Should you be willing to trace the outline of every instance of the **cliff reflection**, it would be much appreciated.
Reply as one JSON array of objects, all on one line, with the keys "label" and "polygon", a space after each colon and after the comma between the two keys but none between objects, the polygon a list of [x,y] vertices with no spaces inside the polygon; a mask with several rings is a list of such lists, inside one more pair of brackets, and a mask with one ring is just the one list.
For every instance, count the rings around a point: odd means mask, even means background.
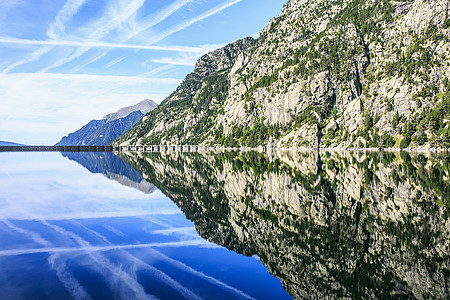
[{"label": "cliff reflection", "polygon": [[244,255],[257,255],[273,276],[279,277],[285,289],[295,298],[390,298],[443,299],[449,297],[450,283],[449,247],[450,243],[450,156],[411,155],[407,153],[273,153],[269,155],[254,152],[232,153],[216,154],[180,153],[162,154],[122,153],[122,158],[127,161],[146,178],[174,201],[194,223],[200,236]]}]

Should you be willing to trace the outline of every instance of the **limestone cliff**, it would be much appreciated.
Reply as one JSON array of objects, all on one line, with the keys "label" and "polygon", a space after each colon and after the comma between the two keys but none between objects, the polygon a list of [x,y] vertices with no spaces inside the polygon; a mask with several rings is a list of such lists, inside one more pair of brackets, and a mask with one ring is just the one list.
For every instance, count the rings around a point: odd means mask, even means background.
[{"label": "limestone cliff", "polygon": [[361,0],[288,0],[280,15],[272,19],[256,40],[248,38],[234,43],[200,58],[193,73],[189,74],[177,90],[164,101],[159,108],[149,114],[131,130],[120,138],[120,143],[197,143],[231,146],[256,146],[268,144],[280,146],[315,147],[349,147],[353,146],[378,147],[450,147],[450,38],[449,0],[415,0],[410,2]]}]

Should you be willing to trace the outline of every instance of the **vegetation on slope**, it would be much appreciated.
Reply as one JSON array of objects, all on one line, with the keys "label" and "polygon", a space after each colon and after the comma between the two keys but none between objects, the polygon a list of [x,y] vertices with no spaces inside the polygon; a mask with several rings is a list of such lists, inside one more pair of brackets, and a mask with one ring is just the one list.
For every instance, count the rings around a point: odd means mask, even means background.
[{"label": "vegetation on slope", "polygon": [[[177,90],[135,128],[122,137],[119,141],[138,142],[149,144],[169,143],[206,144],[229,146],[256,146],[268,144],[295,146],[352,147],[449,147],[449,63],[448,59],[449,17],[431,18],[434,6],[439,7],[441,0],[428,1],[418,0],[411,3],[401,3],[389,0],[378,1],[360,0],[306,1],[289,0],[280,16],[272,20],[257,40],[243,47],[233,47],[226,56],[217,55],[198,60],[204,65],[217,65],[224,59],[226,67],[216,69],[202,77],[195,71],[187,77]],[[421,26],[420,12],[430,19],[427,24]],[[285,103],[285,99],[297,98],[295,103]],[[411,10],[419,16],[412,17],[407,13]],[[242,59],[238,64],[236,59],[240,54]],[[305,132],[309,132],[309,137],[304,139]]]}]

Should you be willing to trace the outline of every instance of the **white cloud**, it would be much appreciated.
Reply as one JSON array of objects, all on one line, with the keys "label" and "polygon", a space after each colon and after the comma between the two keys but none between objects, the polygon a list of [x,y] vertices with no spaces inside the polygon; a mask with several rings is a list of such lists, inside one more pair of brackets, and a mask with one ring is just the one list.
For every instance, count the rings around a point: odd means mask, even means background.
[{"label": "white cloud", "polygon": [[233,1],[228,1],[217,6],[208,11],[197,16],[193,18],[189,19],[174,26],[163,32],[158,36],[154,38],[149,44],[153,44],[164,39],[165,38],[177,32],[181,31],[190,26],[220,12],[227,8],[232,6],[242,1],[243,0],[231,0]]},{"label": "white cloud", "polygon": [[147,50],[166,51],[181,52],[194,53],[198,53],[202,54],[206,52],[214,50],[217,45],[202,45],[197,47],[177,46],[163,46],[141,45],[126,44],[114,43],[103,42],[97,41],[88,41],[84,42],[76,41],[52,40],[34,40],[11,38],[4,37],[0,39],[0,43],[31,45],[61,46],[64,47],[97,48],[107,48],[114,49],[112,48],[132,49]]},{"label": "white cloud", "polygon": [[[178,10],[184,6],[194,1],[195,0],[178,0],[173,3],[167,7],[164,8],[160,11],[155,14],[150,15],[138,24],[132,27],[135,29],[127,33],[124,38],[121,39],[121,42],[124,43],[128,41],[142,32],[160,23],[169,17]],[[81,68],[87,65],[95,62],[104,57],[110,50],[115,47],[111,47],[98,56],[91,60],[81,67]]]},{"label": "white cloud", "polygon": [[0,75],[0,97],[2,105],[0,116],[1,139],[21,142],[28,144],[54,144],[63,136],[78,129],[92,119],[98,119],[125,106],[134,104],[144,99],[149,98],[159,102],[172,92],[181,81],[180,79],[170,78],[156,78],[67,74],[54,74],[50,73],[34,74],[9,73]]},{"label": "white cloud", "polygon": [[15,68],[24,64],[33,62],[37,60],[45,54],[54,48],[51,46],[43,46],[45,47],[41,47],[35,51],[28,55],[23,59],[11,64],[2,71],[2,73],[7,73],[14,69]]},{"label": "white cloud", "polygon": [[49,27],[47,32],[47,36],[52,39],[58,39],[61,35],[65,33],[66,23],[71,20],[74,15],[78,13],[79,9],[85,4],[86,0],[68,0],[64,5],[55,18],[55,21]]},{"label": "white cloud", "polygon": [[[171,35],[180,31],[198,22],[216,14],[242,1],[243,0],[231,0],[221,4],[204,13],[180,23],[157,35],[151,39],[151,41],[146,46],[153,47],[152,45],[166,38]],[[157,17],[151,17],[148,23],[144,21],[144,25],[138,26],[136,30],[131,32],[123,41],[124,43],[144,31],[161,22],[183,6],[192,1],[184,0],[175,3],[159,13]],[[204,50],[199,52],[203,54],[213,50],[215,45],[204,45],[199,48]],[[91,60],[82,66],[83,67],[98,60],[106,55],[110,49],[105,51],[105,52]],[[145,49],[144,47],[137,50]],[[191,53],[197,53],[196,51]]]},{"label": "white cloud", "polygon": [[[66,22],[70,21],[73,16],[78,13],[79,9],[83,6],[86,0],[68,0],[64,5],[55,18],[54,23],[50,24],[47,34],[50,38],[54,39],[58,39],[63,32],[64,34]],[[19,66],[24,64],[33,62],[38,60],[45,54],[51,51],[54,48],[46,44],[45,46],[38,49],[34,51],[25,58],[14,63],[8,66],[2,73],[7,73]]]},{"label": "white cloud", "polygon": [[195,66],[196,61],[198,58],[198,56],[193,56],[195,57],[178,58],[170,57],[164,57],[157,59],[150,59],[149,62],[155,63],[159,63],[169,65],[174,65],[191,66]]},{"label": "white cloud", "polygon": [[110,16],[108,16],[109,21],[105,23],[98,27],[94,27],[90,28],[91,34],[85,39],[86,43],[81,46],[72,54],[67,57],[63,57],[51,65],[45,68],[43,68],[41,72],[46,72],[52,69],[63,65],[74,60],[82,55],[92,48],[88,44],[99,41],[102,39],[118,27],[119,27],[124,23],[130,18],[134,16],[137,10],[144,4],[145,0],[134,0],[125,7],[121,7],[113,10]]},{"label": "white cloud", "polygon": [[121,56],[110,62],[105,65],[104,64],[104,69],[107,69],[117,64],[127,58],[127,56]]}]

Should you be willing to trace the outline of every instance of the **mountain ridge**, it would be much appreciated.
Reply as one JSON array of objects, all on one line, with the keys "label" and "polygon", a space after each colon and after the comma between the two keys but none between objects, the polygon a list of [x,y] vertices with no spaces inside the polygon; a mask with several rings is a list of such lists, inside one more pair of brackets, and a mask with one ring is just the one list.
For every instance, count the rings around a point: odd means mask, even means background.
[{"label": "mountain ridge", "polygon": [[139,110],[142,114],[146,114],[157,106],[157,105],[154,101],[149,99],[145,99],[137,104],[121,108],[117,112],[108,114],[102,118],[108,121],[112,121],[118,119],[128,116],[131,113]]},{"label": "mountain ridge", "polygon": [[[237,41],[200,58],[193,73],[189,74],[177,90],[162,102],[160,108],[149,114],[116,141],[123,144],[162,144],[167,143],[257,147],[261,145],[316,148],[321,147],[349,148],[356,147],[445,147],[450,147],[450,49],[449,0],[416,0],[411,2],[354,0],[350,1],[336,0],[331,1],[289,0],[284,6],[280,15],[272,19],[256,40],[246,39]],[[200,66],[212,72],[202,72]]]},{"label": "mountain ridge", "polygon": [[106,115],[100,120],[92,120],[88,123],[76,131],[62,138],[55,146],[87,145],[97,145],[101,146],[110,144],[115,139],[133,126],[147,113],[158,106],[152,100],[146,99],[134,105],[122,108],[116,112]]}]

